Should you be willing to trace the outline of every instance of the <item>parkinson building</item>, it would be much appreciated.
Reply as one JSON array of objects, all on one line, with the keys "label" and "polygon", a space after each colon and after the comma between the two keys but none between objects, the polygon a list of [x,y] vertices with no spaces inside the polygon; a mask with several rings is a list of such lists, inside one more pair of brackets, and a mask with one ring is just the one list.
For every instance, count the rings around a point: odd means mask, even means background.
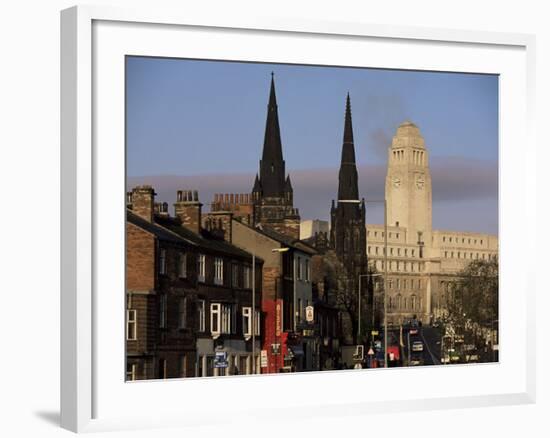
[{"label": "parkinson building", "polygon": [[[445,314],[447,292],[451,283],[457,279],[458,273],[474,260],[487,260],[498,255],[498,236],[471,232],[436,230],[432,229],[432,184],[429,165],[429,154],[419,129],[413,122],[407,121],[399,126],[388,150],[388,165],[385,186],[385,198],[387,202],[387,216],[388,234],[386,243],[384,224],[366,224],[366,251],[369,265],[381,274],[385,270],[384,248],[387,242],[388,282],[387,286],[388,322],[394,325],[415,317],[426,323]],[[376,280],[374,286],[374,311],[378,316],[383,314],[383,289]],[[306,239],[314,235],[316,239],[327,233],[315,232],[309,220],[302,224],[301,238]],[[332,222],[329,235],[334,234]]]},{"label": "parkinson building", "polygon": [[[436,230],[432,229],[432,184],[429,165],[429,155],[419,129],[413,122],[407,121],[399,126],[388,150],[388,165],[385,186],[385,197],[387,202],[388,294],[388,323],[398,324],[415,316],[425,323],[443,314],[448,287],[457,278],[457,274],[470,262],[477,259],[487,260],[498,255],[498,237],[494,235],[456,231]],[[367,224],[367,252],[369,263],[380,272],[384,271],[384,250],[385,246],[384,225]],[[383,296],[378,296],[375,306],[383,306]]]}]

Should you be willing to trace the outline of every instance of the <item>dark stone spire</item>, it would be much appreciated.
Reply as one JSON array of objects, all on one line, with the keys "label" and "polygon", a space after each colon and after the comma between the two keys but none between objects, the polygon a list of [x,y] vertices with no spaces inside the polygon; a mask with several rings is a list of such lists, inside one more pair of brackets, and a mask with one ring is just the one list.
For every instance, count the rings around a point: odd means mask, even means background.
[{"label": "dark stone spire", "polygon": [[355,158],[355,154],[352,123],[350,97],[348,92],[346,102],[346,106],[344,132],[341,159],[341,163],[339,175],[338,200],[358,200],[358,177]]},{"label": "dark stone spire", "polygon": [[[343,142],[348,143],[354,144],[352,124],[350,96],[348,91],[346,101],[345,124]],[[355,156],[352,160],[355,161]]]},{"label": "dark stone spire", "polygon": [[262,158],[260,162],[260,182],[263,192],[263,196],[270,197],[283,196],[285,185],[285,163],[283,159],[281,138],[278,115],[278,111],[273,73],[272,73],[270,94],[268,104],[266,125]]},{"label": "dark stone spire", "polygon": [[252,192],[255,193],[261,194],[262,190],[258,175],[257,173],[256,175]]},{"label": "dark stone spire", "polygon": [[261,185],[259,179],[258,174],[256,174],[254,185],[253,191],[255,192],[259,191],[257,192],[261,191]]},{"label": "dark stone spire", "polygon": [[291,182],[290,175],[288,175],[285,182],[285,192],[291,192],[293,191]]}]

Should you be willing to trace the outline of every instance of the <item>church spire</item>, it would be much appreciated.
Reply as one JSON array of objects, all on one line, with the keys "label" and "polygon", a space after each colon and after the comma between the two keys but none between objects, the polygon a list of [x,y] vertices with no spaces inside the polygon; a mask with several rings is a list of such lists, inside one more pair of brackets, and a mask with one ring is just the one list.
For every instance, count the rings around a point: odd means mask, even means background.
[{"label": "church spire", "polygon": [[[348,91],[347,95],[346,102],[345,121],[344,132],[343,143],[349,143],[354,144],[352,124],[350,96]],[[353,157],[353,161],[355,161],[355,157]]]},{"label": "church spire", "polygon": [[276,97],[274,78],[274,74],[272,73],[269,99],[267,111],[267,116],[262,158],[260,162],[260,182],[264,196],[269,197],[283,196],[285,185],[285,163],[283,159],[281,138],[278,115],[278,109]]},{"label": "church spire", "polygon": [[350,96],[348,92],[346,103],[345,119],[341,161],[339,176],[338,200],[358,200],[358,177],[356,165],[352,122]]}]

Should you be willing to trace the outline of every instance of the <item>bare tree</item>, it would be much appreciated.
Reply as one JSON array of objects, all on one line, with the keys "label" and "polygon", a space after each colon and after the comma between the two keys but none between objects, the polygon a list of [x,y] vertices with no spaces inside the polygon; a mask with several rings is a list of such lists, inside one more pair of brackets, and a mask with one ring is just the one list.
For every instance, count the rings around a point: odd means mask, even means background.
[{"label": "bare tree", "polygon": [[495,257],[488,260],[475,260],[468,264],[458,275],[458,280],[453,283],[450,288],[448,300],[448,311],[451,318],[458,320],[469,320],[482,326],[487,326],[492,324],[498,317],[498,283],[499,279],[498,266],[498,261]]},{"label": "bare tree", "polygon": [[[361,315],[361,325],[362,331],[372,326],[372,308],[375,291],[372,276],[363,274],[361,282],[359,282],[359,276],[364,271],[361,266],[346,266],[341,262],[333,251],[327,251],[323,258],[323,270],[325,278],[326,286],[329,290],[330,303],[335,306],[341,311],[342,319],[342,333],[346,341],[357,345],[362,339],[358,339],[358,331],[359,315]],[[359,292],[361,295],[361,312],[359,312]],[[376,270],[369,268],[368,273],[374,273]],[[359,283],[361,283],[361,291],[359,291]]]}]

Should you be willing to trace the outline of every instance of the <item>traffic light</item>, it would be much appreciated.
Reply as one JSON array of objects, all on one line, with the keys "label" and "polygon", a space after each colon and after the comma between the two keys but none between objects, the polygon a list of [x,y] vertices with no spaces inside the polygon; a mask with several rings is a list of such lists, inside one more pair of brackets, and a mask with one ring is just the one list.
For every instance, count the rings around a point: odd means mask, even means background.
[{"label": "traffic light", "polygon": [[364,357],[364,346],[362,345],[357,345],[355,351],[354,356],[353,354],[353,359],[357,361],[363,361]]}]

